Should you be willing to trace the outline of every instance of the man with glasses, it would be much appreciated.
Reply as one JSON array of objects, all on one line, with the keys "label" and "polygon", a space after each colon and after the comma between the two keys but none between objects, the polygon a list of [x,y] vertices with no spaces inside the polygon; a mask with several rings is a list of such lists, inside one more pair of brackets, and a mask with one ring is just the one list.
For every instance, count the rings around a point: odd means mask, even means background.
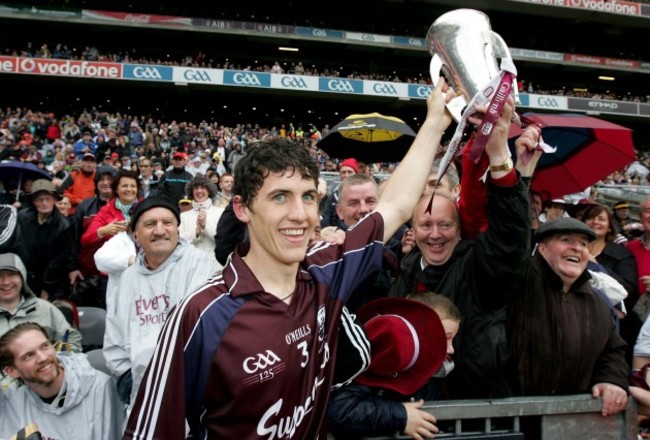
[{"label": "man with glasses", "polygon": [[194,176],[184,169],[188,159],[187,153],[182,152],[177,152],[172,155],[172,169],[166,172],[160,181],[159,188],[159,195],[164,196],[172,200],[176,204],[183,198],[185,197],[185,188],[187,184]]}]

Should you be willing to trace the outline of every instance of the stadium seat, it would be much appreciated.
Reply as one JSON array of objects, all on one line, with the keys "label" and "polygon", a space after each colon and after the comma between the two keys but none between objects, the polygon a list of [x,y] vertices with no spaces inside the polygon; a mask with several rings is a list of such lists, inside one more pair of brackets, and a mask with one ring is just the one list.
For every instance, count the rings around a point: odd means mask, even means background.
[{"label": "stadium seat", "polygon": [[79,321],[79,330],[82,335],[82,344],[85,353],[86,352],[93,349],[102,347],[105,329],[106,317],[106,310],[94,307],[78,307]]},{"label": "stadium seat", "polygon": [[98,349],[94,349],[87,352],[86,355],[89,362],[96,370],[101,371],[109,375],[112,375],[106,364],[106,362],[103,354],[103,350],[100,348]]}]

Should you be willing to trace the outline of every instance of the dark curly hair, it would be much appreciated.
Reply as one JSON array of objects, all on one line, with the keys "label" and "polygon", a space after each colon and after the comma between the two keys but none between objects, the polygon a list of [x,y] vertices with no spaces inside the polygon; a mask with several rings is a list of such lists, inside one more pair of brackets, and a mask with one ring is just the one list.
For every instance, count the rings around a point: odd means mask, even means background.
[{"label": "dark curly hair", "polygon": [[318,187],[319,170],[317,164],[305,148],[283,138],[274,138],[264,142],[258,142],[249,148],[246,155],[238,162],[235,171],[235,181],[233,193],[241,197],[243,202],[247,207],[251,208],[252,201],[262,186],[266,177],[271,173],[298,172],[306,179],[313,180],[315,187]]},{"label": "dark curly hair", "polygon": [[120,169],[117,174],[114,178],[111,186],[113,191],[114,197],[117,197],[117,190],[119,186],[121,178],[127,178],[135,180],[138,192],[140,191],[140,184],[139,175],[135,172],[128,169]]},{"label": "dark curly hair", "polygon": [[199,187],[204,187],[207,189],[210,199],[212,199],[217,195],[218,189],[207,177],[202,174],[197,174],[186,184],[185,193],[188,198],[193,200],[193,192],[194,188]]}]

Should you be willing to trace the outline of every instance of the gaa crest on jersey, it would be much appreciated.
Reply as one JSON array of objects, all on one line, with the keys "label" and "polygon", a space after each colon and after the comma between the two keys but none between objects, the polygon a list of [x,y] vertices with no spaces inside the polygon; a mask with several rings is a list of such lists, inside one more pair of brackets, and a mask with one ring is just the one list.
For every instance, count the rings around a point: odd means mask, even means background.
[{"label": "gaa crest on jersey", "polygon": [[265,352],[256,354],[245,358],[242,364],[243,371],[250,375],[243,380],[245,385],[251,385],[257,383],[262,383],[272,379],[279,373],[285,369],[286,364],[280,357],[271,350],[266,350]]}]

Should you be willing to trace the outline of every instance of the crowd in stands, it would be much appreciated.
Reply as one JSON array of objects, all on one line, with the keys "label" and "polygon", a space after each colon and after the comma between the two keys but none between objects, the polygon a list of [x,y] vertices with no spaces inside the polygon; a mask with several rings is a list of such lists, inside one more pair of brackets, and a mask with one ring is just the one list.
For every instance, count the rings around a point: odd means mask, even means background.
[{"label": "crowd in stands", "polygon": [[[297,273],[269,270],[270,265],[287,268],[286,259],[303,258],[308,240],[328,239],[334,248],[316,246],[306,257],[305,270],[349,259],[319,284],[305,279],[308,290],[332,285],[351,300],[319,295],[334,320],[320,320],[322,337],[353,338],[362,324],[368,333],[367,341],[346,341],[373,347],[372,358],[353,349],[363,374],[330,370],[337,386],[331,402],[305,379],[286,399],[304,403],[304,393],[312,393],[322,415],[327,411],[331,431],[341,438],[398,431],[414,437],[439,431],[434,418],[420,408],[424,401],[451,395],[464,398],[586,393],[602,399],[604,417],[627,408],[627,372],[632,368],[634,344],[641,322],[628,325],[638,294],[633,256],[624,244],[635,240],[650,221],[631,223],[601,204],[576,219],[556,200],[529,209],[527,178],[531,177],[541,152],[526,164],[517,159],[515,173],[506,140],[513,109],[509,106],[499,120],[499,142],[490,143],[481,165],[458,164],[462,177],[489,168],[488,182],[458,177],[456,165],[438,179],[436,163],[414,173],[399,170],[422,168],[421,155],[439,156],[440,133],[413,143],[426,151],[407,155],[401,163],[362,164],[353,158],[329,158],[317,145],[330,127],[284,125],[269,128],[248,122],[228,128],[216,122],[162,121],[146,117],[89,110],[77,115],[59,115],[22,108],[7,108],[0,111],[0,163],[30,162],[50,177],[4,180],[3,208],[17,210],[19,241],[9,253],[0,253],[0,284],[12,297],[0,296],[0,313],[12,318],[4,336],[0,335],[0,368],[25,387],[9,382],[9,392],[0,391],[0,415],[16,430],[32,416],[45,432],[61,434],[84,407],[106,419],[107,431],[99,433],[93,423],[66,438],[111,438],[123,428],[123,418],[131,414],[124,438],[139,438],[143,429],[177,437],[186,430],[186,420],[193,432],[219,432],[222,437],[241,436],[255,426],[244,416],[234,424],[208,422],[225,416],[209,409],[210,417],[199,417],[192,399],[236,402],[235,412],[258,416],[275,396],[264,392],[256,405],[239,396],[242,380],[220,380],[226,391],[205,383],[206,396],[190,394],[204,388],[186,374],[187,407],[179,411],[179,372],[196,367],[198,380],[214,381],[217,368],[223,374],[233,351],[250,348],[271,364],[292,357],[292,374],[306,374],[301,356],[329,356],[325,350],[292,349],[286,337],[297,343],[317,329],[283,313],[258,320],[266,308],[292,304]],[[544,321],[515,319],[513,346],[521,375],[503,375],[491,353],[505,349],[501,317],[509,303],[521,311],[515,316],[538,316],[540,307],[558,310],[543,299],[556,287],[581,300],[570,303],[573,314],[593,313],[596,326],[583,333],[559,317]],[[373,320],[387,309],[403,311],[415,323],[427,321],[427,327],[395,333],[401,337],[436,333],[438,341],[426,340],[429,360],[419,359],[416,373],[395,376],[392,372],[411,369],[413,353],[403,358],[380,348],[385,332],[397,332],[394,322]],[[79,356],[77,305],[106,309],[106,334],[100,364]],[[530,368],[525,359],[550,359],[549,347],[561,347],[556,366],[569,372],[551,377],[557,368]],[[339,172],[341,183],[329,194],[309,179],[319,171]],[[224,365],[182,364],[185,351],[208,350]],[[642,170],[650,160],[644,152],[635,168],[614,173],[611,179],[648,181]],[[283,384],[253,373],[261,364],[245,365],[246,381],[287,389]],[[517,144],[517,156],[534,149],[537,128],[530,126]],[[36,326],[17,319],[27,306],[49,310]],[[591,295],[586,268],[589,255],[599,291],[610,300]],[[527,294],[511,303],[513,292],[492,280],[507,279]],[[213,315],[232,317],[232,329],[212,329]],[[276,225],[265,222],[282,211],[281,244],[274,242]],[[75,391],[81,387],[90,397],[66,404],[66,390]],[[197,321],[198,333],[162,323]],[[39,382],[29,380],[29,362],[41,364]],[[588,347],[580,367],[571,363],[577,347]],[[430,112],[420,132],[439,130]],[[402,188],[425,182],[423,193],[406,194]],[[395,176],[381,187],[371,175],[379,173]],[[566,322],[560,340],[547,324]],[[539,254],[530,258],[530,233],[539,245]],[[300,235],[304,222],[314,227],[315,237]],[[247,316],[256,316],[255,328],[268,330],[248,332]],[[153,365],[169,365],[171,373],[159,376]],[[281,272],[293,288],[273,284]],[[341,342],[336,355],[347,360],[346,342]],[[321,422],[310,420],[299,429],[317,429]],[[152,400],[163,402],[160,413],[149,410]],[[615,221],[630,237],[616,238]],[[287,169],[279,189],[267,190]],[[155,346],[168,340],[175,341],[170,351]],[[570,263],[555,260],[565,252],[572,252]],[[59,421],[51,415],[58,406],[65,409]],[[316,317],[316,310],[299,308],[308,317]],[[431,302],[432,295],[446,297],[446,302]],[[23,353],[40,353],[23,363]],[[249,244],[235,248],[244,239],[246,227]],[[142,418],[152,421],[145,428],[137,422]],[[171,310],[192,292],[184,306]],[[479,341],[480,351],[466,349]],[[322,359],[310,366],[319,372]],[[213,335],[223,339],[215,349]],[[13,408],[3,415],[2,404]],[[617,265],[625,259],[626,271]]]},{"label": "crowd in stands", "polygon": [[[101,51],[96,47],[86,46],[82,49],[57,43],[50,47],[47,42],[38,46],[28,43],[26,47],[21,49],[5,48],[2,55],[13,56],[112,62],[158,65],[195,67],[240,70],[273,73],[285,73],[312,76],[339,77],[352,79],[397,82],[416,84],[431,84],[431,80],[425,74],[414,78],[405,74],[400,75],[394,71],[387,74],[378,72],[372,73],[345,70],[343,67],[318,67],[314,65],[306,66],[299,60],[283,61],[282,63],[275,61],[272,65],[259,63],[244,59],[234,59],[228,58],[222,62],[207,56],[204,52],[177,58],[170,57],[162,59],[139,54],[135,48],[130,51],[121,52]],[[641,96],[629,93],[615,91],[595,92],[584,89],[577,90],[565,87],[551,89],[542,84],[535,84],[531,82],[520,81],[519,86],[521,92],[596,99],[636,102],[650,102],[650,95]]]}]

